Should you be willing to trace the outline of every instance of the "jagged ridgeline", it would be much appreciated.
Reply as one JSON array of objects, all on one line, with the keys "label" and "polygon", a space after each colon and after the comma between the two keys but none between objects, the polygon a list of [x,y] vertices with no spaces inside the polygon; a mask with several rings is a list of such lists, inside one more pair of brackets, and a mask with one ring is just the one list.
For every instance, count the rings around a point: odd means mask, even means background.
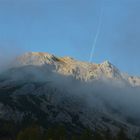
[{"label": "jagged ridgeline", "polygon": [[81,62],[69,57],[59,57],[46,53],[30,52],[32,53],[27,53],[19,57],[13,62],[8,70],[0,74],[0,139],[27,140],[68,140],[105,140],[136,139],[140,140],[140,111],[134,107],[140,107],[139,101],[140,78],[136,77],[130,76],[121,72],[113,65],[110,62],[106,61],[100,64]]}]

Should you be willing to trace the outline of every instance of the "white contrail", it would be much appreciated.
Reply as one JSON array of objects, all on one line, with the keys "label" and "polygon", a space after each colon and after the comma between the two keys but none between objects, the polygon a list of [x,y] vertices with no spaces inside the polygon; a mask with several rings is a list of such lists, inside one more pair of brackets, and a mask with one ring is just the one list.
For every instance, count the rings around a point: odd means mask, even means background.
[{"label": "white contrail", "polygon": [[99,23],[97,29],[97,30],[93,44],[92,49],[90,54],[89,61],[91,63],[93,56],[96,46],[97,41],[100,33],[102,22],[103,10],[101,6],[101,10],[99,19]]}]

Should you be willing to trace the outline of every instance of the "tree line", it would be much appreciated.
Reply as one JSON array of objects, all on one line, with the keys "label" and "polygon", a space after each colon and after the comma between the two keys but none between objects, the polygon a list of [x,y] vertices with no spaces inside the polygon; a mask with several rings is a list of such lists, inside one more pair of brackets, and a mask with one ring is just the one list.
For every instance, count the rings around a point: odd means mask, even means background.
[{"label": "tree line", "polygon": [[26,127],[22,128],[21,126],[21,128],[17,126],[13,123],[11,122],[0,123],[0,140],[129,140],[123,128],[122,128],[118,131],[117,135],[113,136],[110,130],[108,128],[106,131],[102,132],[98,130],[94,131],[87,129],[83,130],[81,133],[77,134],[70,132],[66,129],[64,125],[58,125],[45,129],[35,123]]}]

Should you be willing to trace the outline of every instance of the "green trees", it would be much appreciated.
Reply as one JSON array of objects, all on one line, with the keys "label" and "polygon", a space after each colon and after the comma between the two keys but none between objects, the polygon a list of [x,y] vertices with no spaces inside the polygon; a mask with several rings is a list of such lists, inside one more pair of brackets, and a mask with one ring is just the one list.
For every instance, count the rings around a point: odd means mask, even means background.
[{"label": "green trees", "polygon": [[[81,134],[80,136],[72,136],[71,140],[105,140],[102,135],[102,134],[96,131],[94,132],[89,129],[85,129]],[[109,139],[108,138],[108,140],[109,140]]]},{"label": "green trees", "polygon": [[53,140],[54,138],[54,130],[51,128],[50,128],[44,133],[43,140]]},{"label": "green trees", "polygon": [[110,130],[108,129],[107,129],[104,134],[104,139],[107,140],[114,140]]},{"label": "green trees", "polygon": [[67,140],[66,137],[66,130],[64,126],[60,125],[55,127],[54,127],[47,129],[47,130],[44,135],[43,138],[43,140]]},{"label": "green trees", "polygon": [[27,128],[19,132],[19,134],[17,136],[17,140],[41,140],[41,133],[40,126],[39,128],[36,124],[36,127],[34,124],[34,126]]},{"label": "green trees", "polygon": [[75,135],[73,136],[72,136],[71,140],[79,140],[79,137]]},{"label": "green trees", "polygon": [[8,138],[12,140],[15,140],[17,129],[17,127],[15,123],[11,121],[1,121],[0,119],[0,140],[4,139],[8,139]]},{"label": "green trees", "polygon": [[[36,122],[30,123],[29,126],[21,125],[15,125],[15,123],[5,121],[7,122],[0,122],[0,140],[39,140],[129,140],[127,136],[127,132],[126,134],[125,131],[122,127],[120,130],[116,135],[112,135],[112,133],[108,128],[106,131],[100,130],[93,131],[89,129],[82,130],[84,131],[82,132],[77,134],[74,130],[70,131],[68,131],[72,129],[67,128],[70,126],[64,127],[64,125],[57,125],[50,127],[46,129],[36,124],[39,124]],[[136,135],[137,139],[139,139],[139,135]]]},{"label": "green trees", "polygon": [[93,134],[91,130],[90,129],[86,129],[82,134],[80,140],[93,140]]},{"label": "green trees", "polygon": [[98,131],[95,131],[94,134],[94,139],[92,140],[104,140],[101,132],[100,134]]},{"label": "green trees", "polygon": [[123,128],[121,128],[117,135],[117,138],[115,139],[120,140],[129,140]]}]

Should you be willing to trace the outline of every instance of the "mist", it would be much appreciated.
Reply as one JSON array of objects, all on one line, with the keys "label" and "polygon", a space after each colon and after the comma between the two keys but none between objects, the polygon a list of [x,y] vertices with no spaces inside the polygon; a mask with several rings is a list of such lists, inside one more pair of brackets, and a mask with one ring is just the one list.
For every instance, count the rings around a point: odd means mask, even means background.
[{"label": "mist", "polygon": [[80,97],[83,97],[86,104],[89,108],[92,108],[100,110],[103,113],[111,113],[114,115],[113,116],[125,118],[129,118],[133,119],[137,121],[137,123],[140,123],[140,109],[139,111],[140,105],[140,101],[139,103],[140,97],[140,87],[132,87],[129,85],[124,84],[122,81],[114,81],[107,79],[103,79],[105,78],[86,83],[83,82],[78,84],[72,83],[74,82],[69,83],[65,82],[70,86],[66,89],[69,91],[71,91],[72,94],[77,95]]},{"label": "mist", "polygon": [[105,78],[104,77],[98,80],[88,81],[90,82],[80,81],[75,80],[71,77],[66,77],[61,75],[55,77],[53,76],[51,80],[52,81],[54,82],[56,87],[58,87],[58,89],[63,89],[68,92],[71,96],[75,96],[80,99],[83,103],[83,105],[90,109],[98,110],[99,111],[106,114],[107,113],[117,118],[126,119],[131,119],[135,121],[135,123],[140,124],[140,109],[139,111],[140,105],[140,101],[139,103],[140,97],[140,87],[133,87],[128,84],[124,83],[124,81],[118,81],[112,80]]},{"label": "mist", "polygon": [[87,81],[76,80],[73,76],[65,76],[61,74],[59,74],[55,71],[55,67],[53,67],[50,65],[45,65],[41,66],[26,66],[15,69],[13,72],[10,72],[10,79],[13,79],[20,82],[23,81],[25,82],[27,79],[27,83],[34,81],[37,82],[41,83],[41,82],[45,83],[45,82],[50,84],[52,88],[57,89],[59,90],[58,94],[55,95],[59,98],[59,103],[61,103],[64,99],[64,97],[72,99],[72,98],[76,98],[78,102],[81,102],[82,106],[83,106],[88,109],[95,110],[96,110],[105,114],[109,114],[114,118],[121,118],[121,120],[125,120],[130,119],[134,123],[138,125],[140,124],[140,101],[139,103],[140,97],[140,87],[133,87],[123,81],[119,81],[112,79],[113,80],[103,77],[97,80]]},{"label": "mist", "polygon": [[15,60],[15,59],[23,53],[26,51],[20,47],[17,46],[11,42],[10,43],[6,42],[8,43],[1,43],[0,46],[0,72],[2,72],[11,67],[11,65]]}]

